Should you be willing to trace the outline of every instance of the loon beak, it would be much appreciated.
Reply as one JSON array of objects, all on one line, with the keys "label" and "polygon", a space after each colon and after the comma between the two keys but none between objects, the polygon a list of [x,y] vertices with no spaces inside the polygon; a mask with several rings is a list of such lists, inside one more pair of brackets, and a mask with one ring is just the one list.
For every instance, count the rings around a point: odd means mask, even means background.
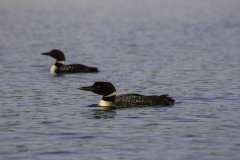
[{"label": "loon beak", "polygon": [[86,87],[81,87],[76,89],[78,89],[88,91],[94,91],[95,90],[94,87],[90,86]]},{"label": "loon beak", "polygon": [[48,52],[44,52],[46,53],[41,53],[41,55],[50,55],[50,53]]}]

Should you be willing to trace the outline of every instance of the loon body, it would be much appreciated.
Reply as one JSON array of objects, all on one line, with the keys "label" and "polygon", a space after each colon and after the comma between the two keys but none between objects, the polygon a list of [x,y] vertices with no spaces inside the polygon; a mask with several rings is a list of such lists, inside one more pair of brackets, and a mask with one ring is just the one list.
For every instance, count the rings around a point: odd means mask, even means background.
[{"label": "loon body", "polygon": [[94,67],[90,67],[80,64],[75,64],[65,65],[65,57],[63,52],[59,50],[54,49],[54,50],[44,53],[40,53],[43,55],[47,55],[52,57],[56,59],[56,63],[51,67],[50,72],[53,74],[72,73],[85,73],[98,72],[98,69]]},{"label": "loon body", "polygon": [[150,96],[146,96],[138,94],[125,94],[117,96],[116,97],[116,92],[115,88],[111,83],[107,82],[96,82],[91,86],[78,88],[78,89],[87,91],[91,91],[97,94],[102,95],[103,95],[102,99],[99,104],[99,106],[105,107],[116,106],[129,107],[140,106],[144,106],[163,105],[170,105],[174,104],[175,100],[170,97],[169,98],[167,94],[158,96],[154,95]]}]

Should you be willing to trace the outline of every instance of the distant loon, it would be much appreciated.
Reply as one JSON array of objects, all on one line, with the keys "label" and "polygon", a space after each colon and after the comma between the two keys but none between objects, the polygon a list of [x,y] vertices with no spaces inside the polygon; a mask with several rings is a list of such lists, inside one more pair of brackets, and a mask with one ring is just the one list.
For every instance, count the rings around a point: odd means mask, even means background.
[{"label": "distant loon", "polygon": [[69,73],[78,73],[82,72],[83,73],[98,72],[98,69],[94,67],[90,67],[83,65],[79,64],[75,64],[65,65],[65,57],[63,52],[59,50],[54,49],[54,50],[44,53],[40,53],[43,55],[47,55],[52,57],[56,59],[56,63],[51,67],[50,72],[54,74]]},{"label": "distant loon", "polygon": [[118,96],[116,96],[116,92],[115,88],[111,83],[107,82],[96,82],[91,86],[78,88],[78,89],[87,91],[91,91],[97,94],[102,95],[103,95],[102,99],[99,104],[99,106],[105,107],[116,106],[129,107],[140,106],[144,106],[163,105],[170,105],[174,104],[175,100],[170,97],[169,98],[167,94],[158,96],[154,95],[150,96],[146,96],[138,94],[125,94]]}]

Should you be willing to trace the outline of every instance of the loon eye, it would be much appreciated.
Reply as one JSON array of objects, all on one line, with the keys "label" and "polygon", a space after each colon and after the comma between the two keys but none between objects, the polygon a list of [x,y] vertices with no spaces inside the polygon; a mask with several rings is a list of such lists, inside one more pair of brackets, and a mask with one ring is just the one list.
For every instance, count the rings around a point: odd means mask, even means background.
[{"label": "loon eye", "polygon": [[101,88],[100,84],[99,86],[98,84],[97,88]]}]

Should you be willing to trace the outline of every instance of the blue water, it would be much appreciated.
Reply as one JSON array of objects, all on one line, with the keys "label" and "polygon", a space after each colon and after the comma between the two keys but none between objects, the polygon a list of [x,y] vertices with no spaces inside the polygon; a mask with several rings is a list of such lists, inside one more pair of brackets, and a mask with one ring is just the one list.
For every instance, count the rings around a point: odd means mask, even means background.
[{"label": "blue water", "polygon": [[[0,155],[0,159],[49,160],[49,159],[118,160],[128,159],[135,160],[147,159],[182,160],[240,160],[240,155],[240,4],[239,0],[198,1],[184,0],[180,1],[170,0],[103,0],[99,1],[95,0],[49,0],[34,1],[26,0],[0,0]],[[96,81],[110,81],[116,86],[117,94],[134,93],[153,95],[168,94],[176,100],[176,104],[169,107],[158,106],[141,108],[131,108],[105,111],[97,106],[102,96],[89,92],[85,92],[75,88],[91,85]],[[56,62],[51,58],[39,54],[54,49],[59,49],[66,53],[67,63],[81,63],[86,65],[99,67],[100,72],[96,74],[75,74],[60,76],[50,75],[50,66]]]}]

